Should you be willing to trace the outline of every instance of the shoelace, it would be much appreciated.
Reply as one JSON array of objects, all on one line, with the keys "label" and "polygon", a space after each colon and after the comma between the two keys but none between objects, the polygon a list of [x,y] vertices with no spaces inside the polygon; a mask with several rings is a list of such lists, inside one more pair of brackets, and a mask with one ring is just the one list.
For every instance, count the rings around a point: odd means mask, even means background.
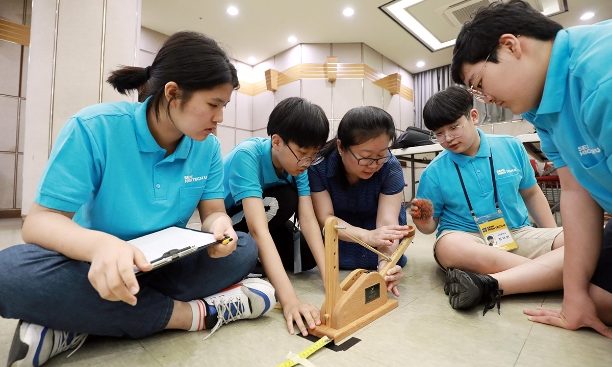
[{"label": "shoelace", "polygon": [[503,294],[503,290],[497,289],[489,289],[491,290],[487,290],[485,294],[489,294],[488,295],[487,299],[485,299],[485,305],[483,311],[483,316],[485,315],[488,310],[493,309],[496,305],[497,307],[498,314],[500,314],[500,308],[501,298]]},{"label": "shoelace", "polygon": [[[227,299],[223,298],[219,299],[214,299],[213,304],[217,311],[217,322],[208,335],[204,336],[204,340],[210,337],[213,333],[217,331],[219,327],[232,321],[241,319],[244,311],[244,307],[240,298],[236,297],[232,297]],[[232,311],[232,304],[235,310],[235,315]],[[227,311],[227,318],[224,316]]]},{"label": "shoelace", "polygon": [[50,358],[58,354],[70,349],[74,348],[74,350],[69,353],[66,358],[70,357],[77,351],[81,348],[87,338],[87,334],[82,334],[70,332],[54,330],[54,341],[52,349],[50,354]]}]

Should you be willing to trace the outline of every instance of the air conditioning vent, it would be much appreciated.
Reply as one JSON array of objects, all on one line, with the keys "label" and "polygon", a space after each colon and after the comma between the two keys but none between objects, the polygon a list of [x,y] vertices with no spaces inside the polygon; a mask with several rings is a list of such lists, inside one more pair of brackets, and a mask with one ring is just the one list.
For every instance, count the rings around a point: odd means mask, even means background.
[{"label": "air conditioning vent", "polygon": [[471,20],[475,13],[482,7],[486,7],[495,0],[468,0],[449,6],[444,12],[445,15],[454,26],[460,27],[467,21]]}]

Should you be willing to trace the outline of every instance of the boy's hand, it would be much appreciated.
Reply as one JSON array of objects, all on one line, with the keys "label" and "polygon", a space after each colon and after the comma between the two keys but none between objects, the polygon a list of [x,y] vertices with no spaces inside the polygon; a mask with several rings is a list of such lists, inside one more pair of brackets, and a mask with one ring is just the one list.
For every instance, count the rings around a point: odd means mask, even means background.
[{"label": "boy's hand", "polygon": [[312,305],[307,303],[303,303],[296,298],[295,302],[289,302],[283,306],[283,313],[286,320],[288,330],[292,336],[295,332],[293,325],[294,321],[303,336],[308,336],[308,329],[314,329],[316,326],[321,324],[320,317],[320,313],[319,309]]},{"label": "boy's hand", "polygon": [[582,327],[590,327],[602,335],[612,339],[612,328],[604,324],[599,318],[597,314],[595,305],[592,300],[586,292],[568,297],[567,294],[564,298],[561,310],[541,309],[527,309],[523,310],[530,321],[538,322],[571,330],[575,330]]},{"label": "boy's hand", "polygon": [[416,198],[411,201],[410,214],[414,221],[428,221],[433,215],[433,210],[432,201],[425,199],[420,199]]}]

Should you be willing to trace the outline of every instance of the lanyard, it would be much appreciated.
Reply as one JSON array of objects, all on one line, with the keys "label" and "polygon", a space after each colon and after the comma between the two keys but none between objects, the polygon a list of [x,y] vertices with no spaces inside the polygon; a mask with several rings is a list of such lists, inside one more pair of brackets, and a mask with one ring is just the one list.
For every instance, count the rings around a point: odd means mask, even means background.
[{"label": "lanyard", "polygon": [[[492,151],[489,158],[490,168],[493,187],[495,200],[495,205],[498,213],[500,210],[498,203],[499,202],[495,176],[492,155]],[[453,163],[457,171],[466,200],[472,216],[475,217],[475,214],[464,183],[460,170],[457,164],[453,160]]]}]

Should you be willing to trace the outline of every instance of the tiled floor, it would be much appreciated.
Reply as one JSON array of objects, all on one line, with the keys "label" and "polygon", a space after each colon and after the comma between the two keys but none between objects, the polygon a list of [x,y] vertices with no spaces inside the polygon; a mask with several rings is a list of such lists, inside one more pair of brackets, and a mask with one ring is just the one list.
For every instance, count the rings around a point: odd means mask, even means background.
[{"label": "tiled floor", "polygon": [[[417,234],[414,243],[406,250],[409,259],[405,276],[400,287],[399,307],[354,334],[361,341],[344,351],[321,350],[308,359],[317,366],[490,366],[612,366],[612,342],[589,330],[572,332],[529,322],[522,313],[522,308],[542,305],[560,307],[561,292],[507,297],[502,300],[501,316],[492,310],[483,317],[480,309],[460,313],[451,309],[442,290],[442,276],[431,256],[432,237]],[[166,332],[140,341],[105,338],[90,338],[78,352],[68,359],[61,355],[51,360],[47,366],[190,366],[194,365],[253,366],[274,366],[283,361],[289,351],[297,353],[310,345],[310,340],[287,334],[281,310],[275,309],[265,317],[256,320],[240,321],[223,326],[209,340],[203,341],[204,333]],[[323,285],[316,272],[308,272],[291,277],[300,297],[318,306],[324,297]],[[1,219],[0,224],[0,249],[19,242],[20,220]],[[6,360],[16,320],[0,319],[0,363]]]}]

